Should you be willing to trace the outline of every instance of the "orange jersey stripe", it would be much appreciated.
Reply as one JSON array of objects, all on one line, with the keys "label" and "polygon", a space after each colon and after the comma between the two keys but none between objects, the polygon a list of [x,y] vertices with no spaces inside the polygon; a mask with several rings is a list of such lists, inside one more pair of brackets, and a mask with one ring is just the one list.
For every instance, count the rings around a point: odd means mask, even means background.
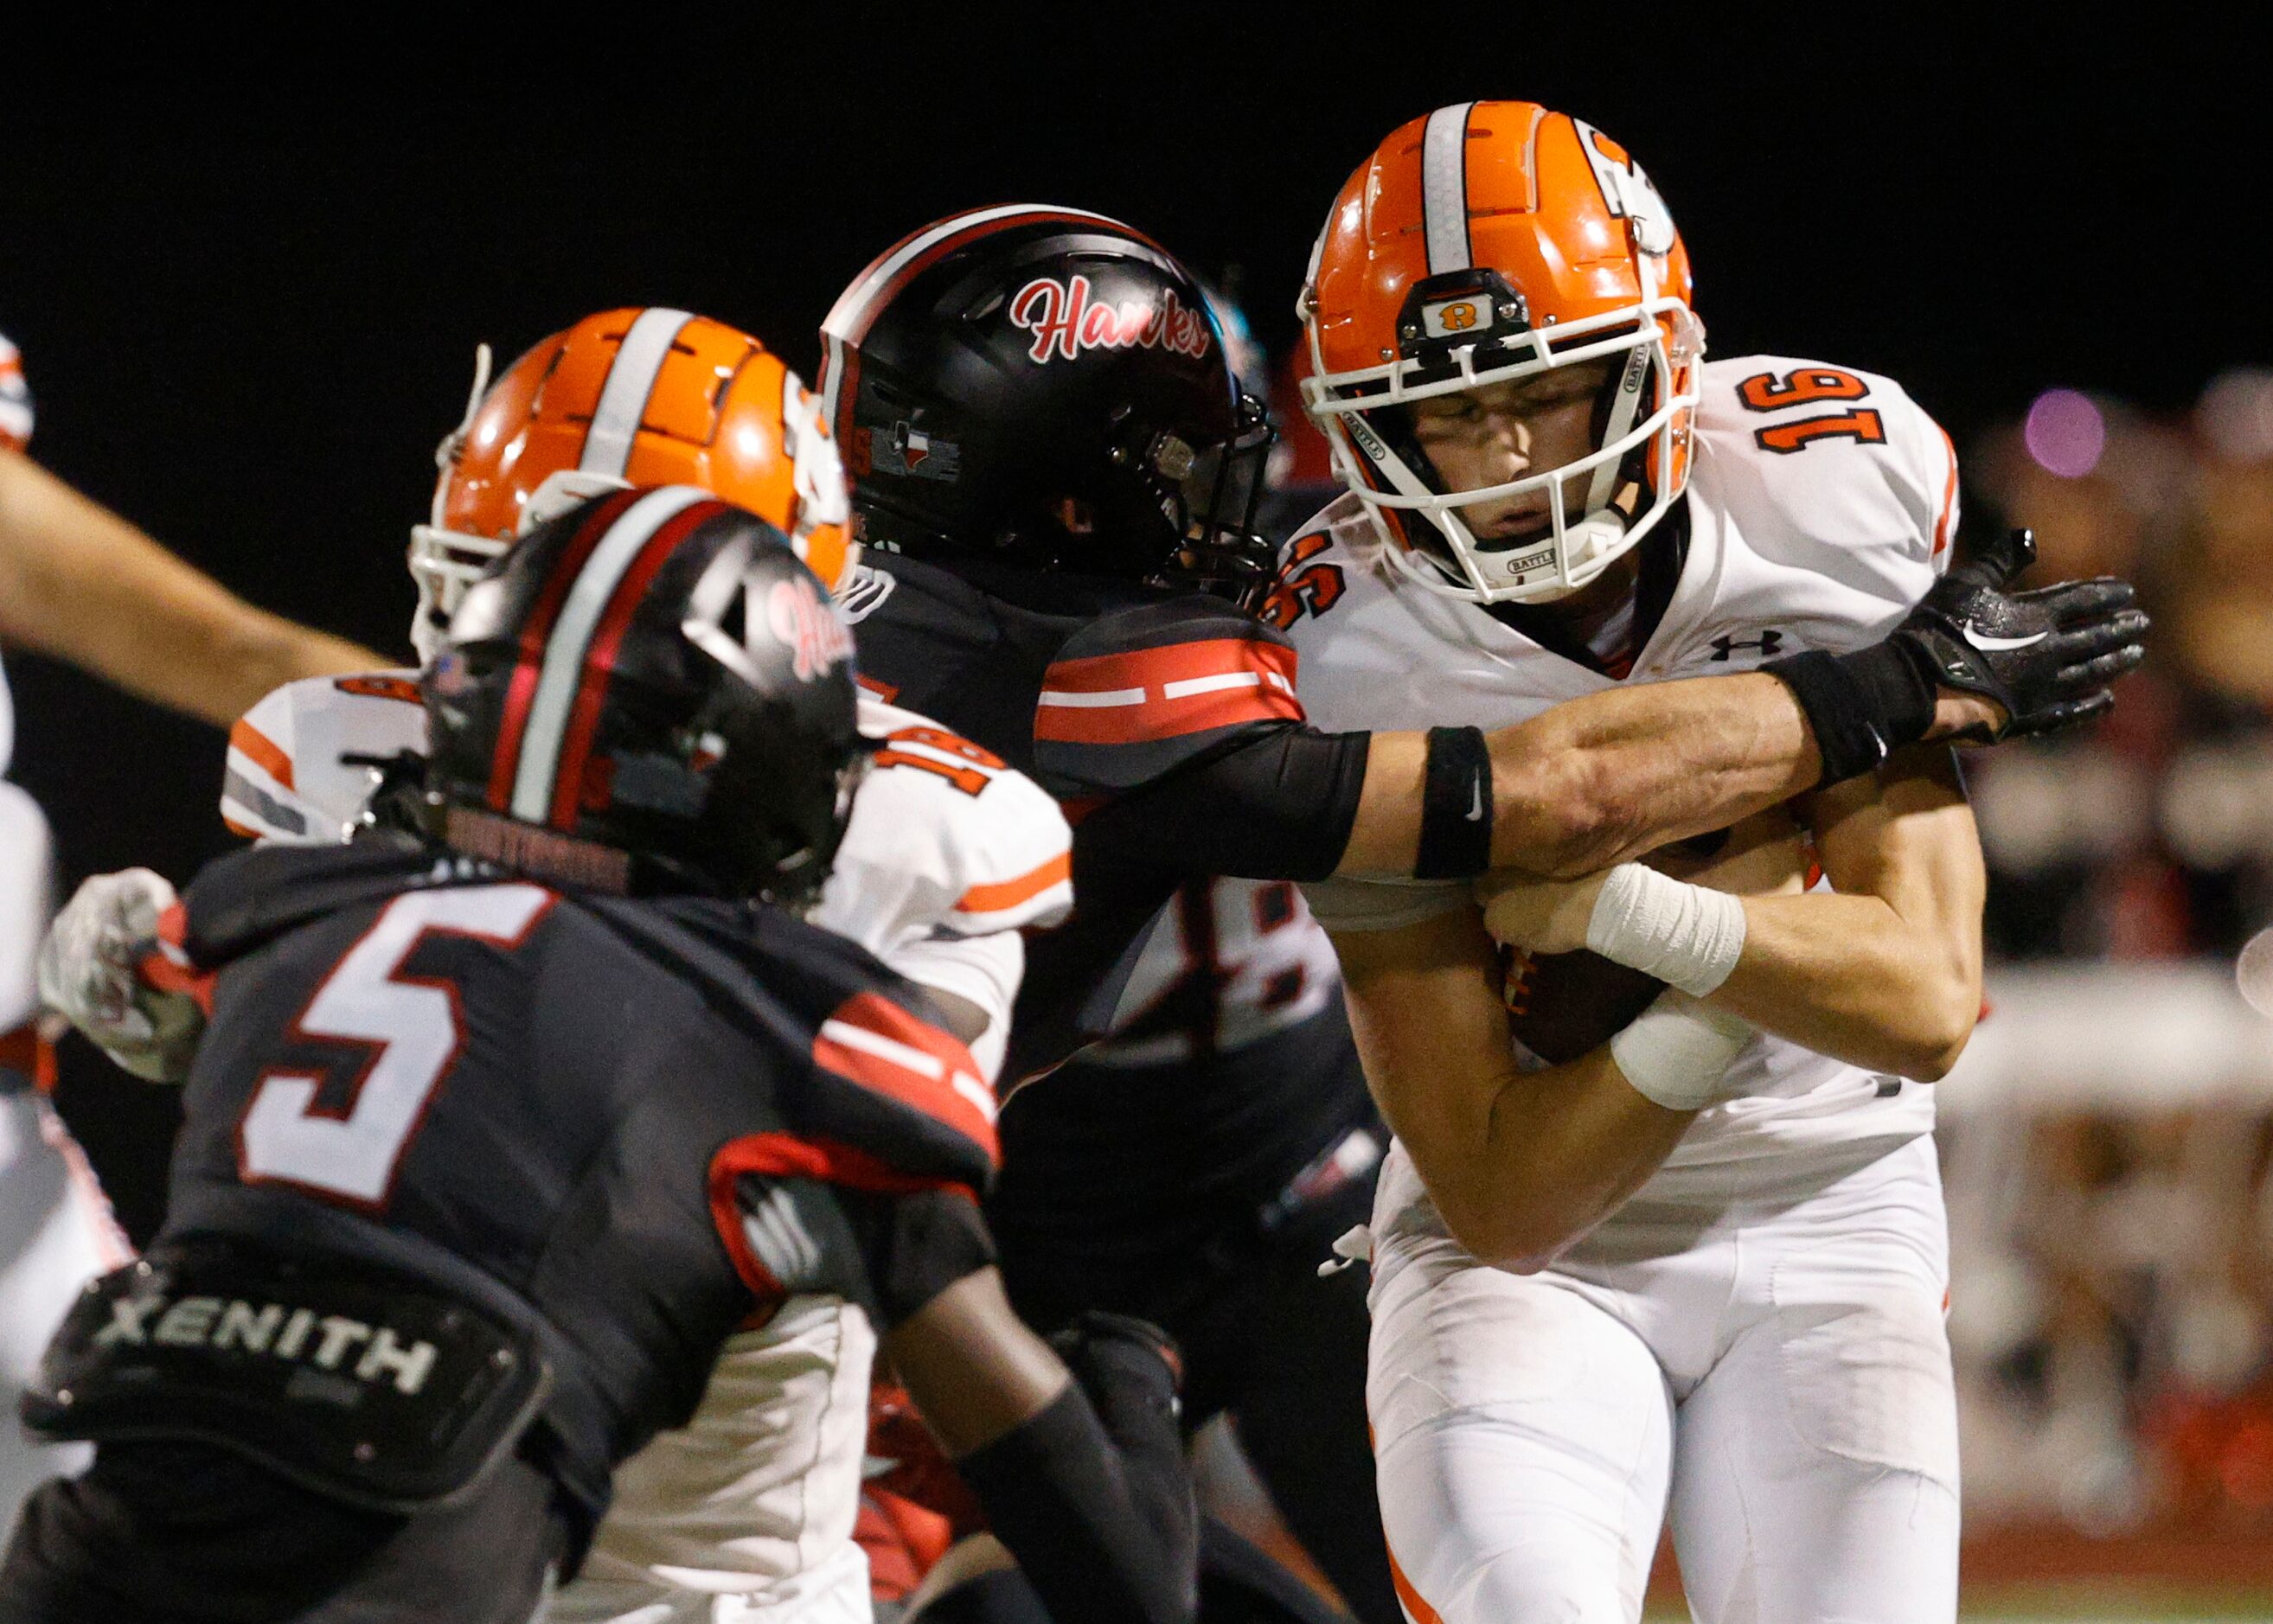
[{"label": "orange jersey stripe", "polygon": [[955,904],[956,911],[977,914],[1005,910],[1025,902],[1050,887],[1070,879],[1070,854],[1061,853],[1023,875],[1009,881],[971,887]]},{"label": "orange jersey stripe", "polygon": [[1959,467],[1954,447],[1947,432],[1936,423],[1937,430],[1940,434],[1949,457],[1949,470],[1933,542],[1932,556],[1939,558],[1947,548],[1950,539],[1949,533],[1959,495]]},{"label": "orange jersey stripe", "polygon": [[243,717],[231,727],[229,745],[262,768],[280,785],[288,790],[295,788],[292,759]]},{"label": "orange jersey stripe", "polygon": [[1387,1552],[1394,1591],[1409,1616],[1417,1624],[1443,1624],[1441,1615],[1422,1598],[1397,1560],[1394,1551]]}]

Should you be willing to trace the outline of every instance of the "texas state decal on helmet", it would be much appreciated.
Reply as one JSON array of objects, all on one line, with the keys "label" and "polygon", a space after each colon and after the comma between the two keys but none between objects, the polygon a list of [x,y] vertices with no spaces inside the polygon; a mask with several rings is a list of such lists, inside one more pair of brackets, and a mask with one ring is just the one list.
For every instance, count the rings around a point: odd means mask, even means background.
[{"label": "texas state decal on helmet", "polygon": [[[1525,101],[1474,101],[1442,108],[1392,132],[1347,182],[1318,239],[1300,303],[1314,374],[1302,383],[1306,410],[1330,443],[1335,472],[1367,507],[1393,562],[1421,586],[1482,602],[1558,597],[1586,584],[1664,519],[1686,483],[1704,333],[1692,310],[1689,258],[1662,194],[1624,149],[1585,122]],[[1580,458],[1482,489],[1449,490],[1414,436],[1414,403],[1528,380],[1574,366],[1601,372],[1591,451]],[[1529,496],[1545,509],[1539,530],[1518,536],[1480,540],[1465,511]]]}]

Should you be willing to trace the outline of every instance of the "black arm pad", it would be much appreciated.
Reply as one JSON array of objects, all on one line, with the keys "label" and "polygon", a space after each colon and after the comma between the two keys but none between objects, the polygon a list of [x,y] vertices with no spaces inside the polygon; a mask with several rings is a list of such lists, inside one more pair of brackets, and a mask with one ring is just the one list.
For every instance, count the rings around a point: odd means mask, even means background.
[{"label": "black arm pad", "polygon": [[1110,1624],[1190,1624],[1197,1613],[1197,1520],[1189,1481],[1176,1460],[1174,1485],[1160,1482],[1156,1462],[1117,1450],[1078,1385],[1070,1383],[1055,1401],[1009,1433],[955,1464],[985,1508],[994,1530],[1017,1561],[1054,1618]]},{"label": "black arm pad", "polygon": [[1327,734],[1292,722],[1249,731],[1217,753],[1177,767],[1161,779],[1116,797],[1082,823],[1081,836],[1183,875],[1226,875],[1264,879],[1322,880],[1339,866],[1354,824],[1369,756],[1370,733]]}]

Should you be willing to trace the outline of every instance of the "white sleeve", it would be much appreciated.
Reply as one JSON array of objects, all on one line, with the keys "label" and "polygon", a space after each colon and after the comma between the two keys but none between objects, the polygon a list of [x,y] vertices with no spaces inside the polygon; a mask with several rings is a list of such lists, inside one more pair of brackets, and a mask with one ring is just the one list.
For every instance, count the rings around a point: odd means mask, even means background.
[{"label": "white sleeve", "polygon": [[1472,882],[1466,880],[1421,880],[1387,876],[1360,878],[1339,876],[1302,885],[1302,893],[1315,918],[1330,932],[1355,932],[1391,930],[1430,919],[1474,905]]},{"label": "white sleeve", "polygon": [[49,826],[38,805],[19,787],[0,781],[0,1034],[23,1024],[37,1012],[38,998],[34,977],[35,956],[51,914],[50,884],[54,858]]},{"label": "white sleeve", "polygon": [[1054,799],[1029,779],[982,750],[910,713],[864,700],[861,729],[881,745],[856,796],[851,819],[814,922],[858,941],[889,962],[891,949],[937,935],[977,936],[1058,923],[1071,910],[1070,832]]},{"label": "white sleeve", "polygon": [[878,955],[889,967],[919,985],[949,993],[971,1004],[986,1017],[986,1029],[966,1044],[990,1086],[997,1081],[1005,1056],[1013,1007],[1024,972],[1024,942],[1017,932],[1007,931],[978,937],[940,936],[905,943]]}]

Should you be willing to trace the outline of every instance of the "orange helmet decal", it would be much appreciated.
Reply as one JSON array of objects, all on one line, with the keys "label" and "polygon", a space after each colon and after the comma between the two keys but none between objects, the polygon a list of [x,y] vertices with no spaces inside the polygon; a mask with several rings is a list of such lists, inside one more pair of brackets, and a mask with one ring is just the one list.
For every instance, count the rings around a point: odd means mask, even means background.
[{"label": "orange helmet decal", "polygon": [[[1392,132],[1343,186],[1318,239],[1300,304],[1315,374],[1302,384],[1306,410],[1329,441],[1337,474],[1367,506],[1394,561],[1423,585],[1486,602],[1561,595],[1591,579],[1663,518],[1685,484],[1703,337],[1692,310],[1687,254],[1662,196],[1625,150],[1586,123],[1528,102],[1478,101],[1445,106]],[[1590,456],[1482,490],[1446,491],[1407,430],[1410,402],[1592,363],[1605,369],[1597,444]],[[1543,492],[1551,522],[1546,534],[1493,547],[1477,542],[1460,510],[1529,492]]]},{"label": "orange helmet decal", "polygon": [[817,403],[793,372],[752,335],[686,311],[656,307],[600,312],[537,344],[489,385],[484,348],[466,418],[437,451],[440,468],[430,524],[414,528],[409,563],[422,594],[414,634],[423,658],[467,585],[521,533],[602,490],[678,484],[696,486],[751,512],[788,535],[799,558],[833,589],[847,572],[849,505],[844,470]]}]

